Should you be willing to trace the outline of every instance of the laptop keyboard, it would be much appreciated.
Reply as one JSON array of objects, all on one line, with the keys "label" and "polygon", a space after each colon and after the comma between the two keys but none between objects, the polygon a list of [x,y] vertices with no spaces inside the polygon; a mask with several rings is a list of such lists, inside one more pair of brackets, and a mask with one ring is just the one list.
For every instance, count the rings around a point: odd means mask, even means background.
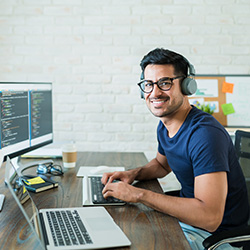
[{"label": "laptop keyboard", "polygon": [[47,211],[46,213],[51,231],[52,232],[52,236],[55,246],[63,246],[78,245],[93,244],[89,234],[86,229],[78,213],[78,211],[74,210],[75,211],[67,210],[61,210],[59,211]]},{"label": "laptop keyboard", "polygon": [[[102,189],[103,191],[104,186],[101,181],[101,178],[103,177],[95,176],[91,176],[90,179],[91,184],[92,202],[95,204],[105,204],[120,203],[124,203],[124,202],[118,199],[113,197],[109,197],[106,199],[104,198],[102,194]],[[114,182],[116,182],[115,180]]]}]

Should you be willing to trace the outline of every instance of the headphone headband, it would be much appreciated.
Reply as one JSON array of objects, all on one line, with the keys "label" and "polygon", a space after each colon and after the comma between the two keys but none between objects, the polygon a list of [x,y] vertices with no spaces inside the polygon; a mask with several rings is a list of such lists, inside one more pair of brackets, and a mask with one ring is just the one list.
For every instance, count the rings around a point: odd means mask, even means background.
[{"label": "headphone headband", "polygon": [[195,69],[193,65],[188,62],[188,67],[189,65],[188,69],[189,67],[189,75],[194,76],[195,76]]}]

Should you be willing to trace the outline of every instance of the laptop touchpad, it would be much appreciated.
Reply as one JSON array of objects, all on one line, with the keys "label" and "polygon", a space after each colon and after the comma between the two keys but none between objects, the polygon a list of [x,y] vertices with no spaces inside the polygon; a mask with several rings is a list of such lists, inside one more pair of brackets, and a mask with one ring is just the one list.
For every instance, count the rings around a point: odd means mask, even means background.
[{"label": "laptop touchpad", "polygon": [[92,230],[101,230],[99,231],[108,230],[114,230],[116,228],[116,224],[111,220],[109,219],[111,218],[98,217],[100,218],[86,218],[86,220],[88,224]]}]

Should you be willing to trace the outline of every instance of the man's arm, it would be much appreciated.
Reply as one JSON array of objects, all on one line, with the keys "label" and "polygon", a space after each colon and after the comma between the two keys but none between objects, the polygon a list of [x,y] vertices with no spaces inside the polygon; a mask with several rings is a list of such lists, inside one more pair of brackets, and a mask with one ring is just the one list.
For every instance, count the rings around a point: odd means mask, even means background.
[{"label": "man's arm", "polygon": [[156,158],[155,158],[149,162],[149,163],[144,166],[134,170],[136,173],[135,179],[138,180],[146,180],[160,178],[164,177],[172,171],[169,165],[165,156],[160,154],[161,153],[157,152]]},{"label": "man's arm", "polygon": [[[221,223],[223,218],[227,193],[227,172],[216,172],[202,175],[195,178],[195,198],[189,198],[175,197],[157,193],[148,190],[142,189],[132,186],[127,183],[122,181],[117,183],[108,183],[103,190],[104,197],[112,196],[118,198],[127,202],[142,203],[156,210],[174,216],[183,222],[206,230],[212,232],[216,230]],[[138,179],[142,178],[146,172],[141,171],[141,175]]]},{"label": "man's arm", "polygon": [[108,173],[104,173],[102,179],[102,183],[105,184],[109,181],[111,183],[114,179],[119,179],[124,182],[127,183],[131,184],[134,180],[146,180],[158,178],[161,178],[165,176],[172,171],[168,164],[167,160],[165,156],[160,154],[161,153],[157,153],[157,157],[152,160],[144,166],[133,169],[127,171]]},{"label": "man's arm", "polygon": [[164,213],[171,215],[177,218],[181,221],[190,225],[202,228],[208,231],[212,232],[216,230],[221,223],[224,213],[225,205],[227,194],[227,176],[226,172],[216,172],[202,175],[195,178],[195,198],[185,198],[175,197],[159,194],[146,190],[141,190],[137,194],[137,201]]},{"label": "man's arm", "polygon": [[202,175],[195,177],[194,190],[195,198],[187,198],[175,197],[157,193],[148,190],[137,188],[128,184],[132,181],[122,181],[117,183],[111,183],[113,179],[118,179],[121,173],[131,172],[132,179],[143,180],[163,177],[171,171],[167,161],[166,157],[158,153],[157,152],[157,157],[144,166],[133,170],[122,172],[118,172],[105,176],[107,182],[108,177],[111,178],[103,190],[104,197],[113,196],[127,202],[139,202],[164,213],[174,216],[183,222],[194,226],[199,227],[211,232],[215,231],[221,223],[223,218],[227,193],[227,172],[216,172]]}]

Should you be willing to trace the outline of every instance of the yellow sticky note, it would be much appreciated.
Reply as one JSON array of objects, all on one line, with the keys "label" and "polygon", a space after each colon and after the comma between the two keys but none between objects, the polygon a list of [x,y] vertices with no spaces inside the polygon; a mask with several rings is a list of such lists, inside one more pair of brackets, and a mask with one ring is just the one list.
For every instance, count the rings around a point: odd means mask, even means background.
[{"label": "yellow sticky note", "polygon": [[235,113],[234,107],[233,107],[232,103],[227,103],[229,104],[223,104],[221,105],[224,115],[228,115],[234,113]]},{"label": "yellow sticky note", "polygon": [[223,82],[222,88],[222,92],[227,93],[233,93],[234,84],[233,83]]},{"label": "yellow sticky note", "polygon": [[46,182],[40,177],[34,177],[36,178],[28,179],[27,178],[27,181],[24,182],[28,185],[31,185],[43,183]]}]

